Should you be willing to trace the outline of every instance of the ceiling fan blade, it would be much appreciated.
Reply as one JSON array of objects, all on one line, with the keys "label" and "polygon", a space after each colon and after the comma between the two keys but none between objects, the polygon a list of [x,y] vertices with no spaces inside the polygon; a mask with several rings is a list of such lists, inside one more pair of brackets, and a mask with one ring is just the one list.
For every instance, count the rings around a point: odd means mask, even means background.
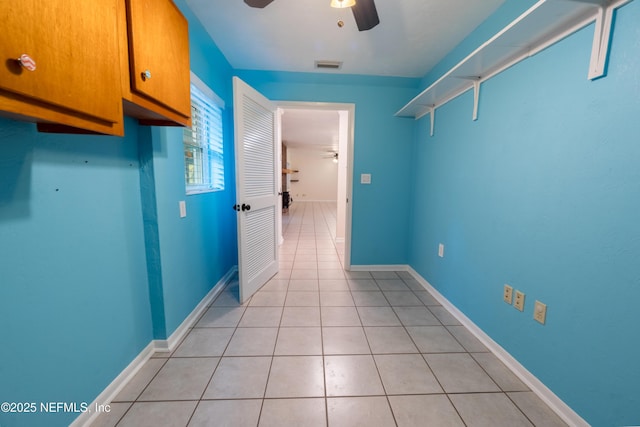
[{"label": "ceiling fan blade", "polygon": [[251,7],[256,8],[263,8],[269,5],[273,0],[244,0],[245,3]]},{"label": "ceiling fan blade", "polygon": [[374,0],[357,0],[355,5],[351,8],[359,31],[365,31],[373,28],[380,23]]}]

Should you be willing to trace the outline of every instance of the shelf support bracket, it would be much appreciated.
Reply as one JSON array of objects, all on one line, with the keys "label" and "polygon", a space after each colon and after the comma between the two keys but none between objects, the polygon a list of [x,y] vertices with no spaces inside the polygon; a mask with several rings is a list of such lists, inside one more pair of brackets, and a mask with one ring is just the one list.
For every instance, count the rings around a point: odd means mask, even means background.
[{"label": "shelf support bracket", "polygon": [[596,17],[595,24],[594,38],[593,42],[588,79],[593,80],[605,76],[610,43],[610,38],[613,25],[613,15],[615,7],[611,5],[606,6],[600,6]]},{"label": "shelf support bracket", "polygon": [[430,115],[430,127],[431,125],[430,132],[430,136],[434,136],[435,115],[435,111],[436,107],[435,104],[433,105],[426,105],[415,115],[415,119],[417,120],[423,117],[428,114]]},{"label": "shelf support bracket", "polygon": [[481,83],[480,78],[477,78],[477,79],[473,81],[474,89],[474,104],[472,120],[476,121],[478,117],[478,108],[479,104],[480,88]]},{"label": "shelf support bracket", "polygon": [[435,118],[435,105],[431,107],[430,108],[429,112],[430,116],[430,136],[434,137]]},{"label": "shelf support bracket", "polygon": [[[480,85],[482,80],[480,76],[467,76],[463,77],[458,77],[464,80],[471,81],[473,85],[474,95],[474,103],[472,119],[474,121],[476,121],[478,117],[478,110],[480,91]],[[464,89],[467,90],[469,89]]]}]

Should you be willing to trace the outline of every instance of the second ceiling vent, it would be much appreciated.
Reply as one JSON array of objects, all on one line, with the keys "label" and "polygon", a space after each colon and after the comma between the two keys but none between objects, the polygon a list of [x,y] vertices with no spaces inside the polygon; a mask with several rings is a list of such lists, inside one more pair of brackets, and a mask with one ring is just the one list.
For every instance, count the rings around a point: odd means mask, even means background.
[{"label": "second ceiling vent", "polygon": [[342,65],[342,62],[340,61],[316,60],[318,61],[315,61],[315,68],[318,69],[331,69],[336,70],[341,69]]}]

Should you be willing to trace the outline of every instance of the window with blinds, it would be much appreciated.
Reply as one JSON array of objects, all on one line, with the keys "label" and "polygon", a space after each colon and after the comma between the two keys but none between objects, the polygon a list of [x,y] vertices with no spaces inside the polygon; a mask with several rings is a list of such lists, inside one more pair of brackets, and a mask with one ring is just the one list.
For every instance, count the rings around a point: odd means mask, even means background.
[{"label": "window with blinds", "polygon": [[184,129],[183,137],[184,147],[186,193],[190,194],[224,190],[223,124],[222,115],[224,104],[209,88],[192,74],[191,95],[192,127]]}]

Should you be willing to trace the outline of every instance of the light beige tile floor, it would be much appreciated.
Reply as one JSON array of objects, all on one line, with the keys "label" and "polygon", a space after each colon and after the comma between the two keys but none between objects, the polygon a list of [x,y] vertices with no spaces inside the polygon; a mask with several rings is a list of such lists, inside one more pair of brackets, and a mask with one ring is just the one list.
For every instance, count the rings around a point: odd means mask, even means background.
[{"label": "light beige tile floor", "polygon": [[173,353],[153,356],[111,404],[112,411],[97,418],[92,427],[123,426],[301,427],[400,426],[563,426],[561,420],[408,273],[391,271],[351,272],[342,270],[343,246],[334,242],[332,232],[335,228],[335,203],[295,203],[283,220],[284,243],[281,247],[280,272],[245,304],[239,305],[237,283],[231,283],[216,299]]}]

